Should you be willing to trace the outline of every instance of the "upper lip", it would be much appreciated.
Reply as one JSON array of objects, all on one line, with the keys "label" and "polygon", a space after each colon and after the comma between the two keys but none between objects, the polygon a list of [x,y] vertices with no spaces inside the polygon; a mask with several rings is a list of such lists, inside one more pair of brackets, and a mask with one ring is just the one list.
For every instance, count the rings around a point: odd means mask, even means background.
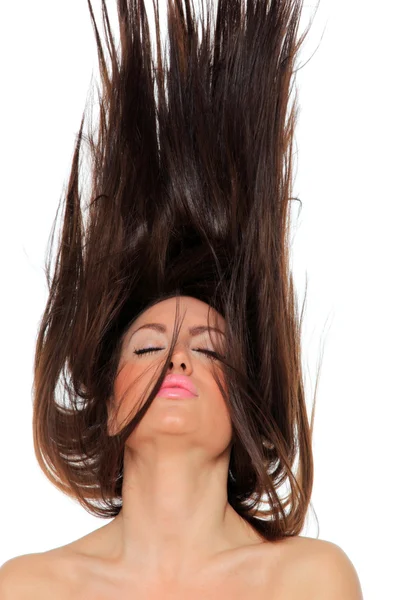
[{"label": "upper lip", "polygon": [[162,384],[161,388],[168,387],[179,387],[185,389],[189,391],[195,395],[199,395],[198,394],[197,390],[191,379],[187,376],[183,375],[172,374],[166,376]]}]

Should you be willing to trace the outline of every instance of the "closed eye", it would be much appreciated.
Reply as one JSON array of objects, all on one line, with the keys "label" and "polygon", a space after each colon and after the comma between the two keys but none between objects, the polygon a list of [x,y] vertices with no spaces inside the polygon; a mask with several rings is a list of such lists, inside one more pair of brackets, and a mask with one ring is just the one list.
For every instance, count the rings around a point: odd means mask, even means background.
[{"label": "closed eye", "polygon": [[[205,349],[197,348],[193,350],[201,352],[207,355],[213,360],[219,360],[221,359],[221,355],[213,351]],[[157,348],[152,347],[148,348],[145,348],[137,350],[134,350],[134,353],[140,357],[142,355],[146,353],[146,354],[150,354],[164,349],[162,348]]]}]

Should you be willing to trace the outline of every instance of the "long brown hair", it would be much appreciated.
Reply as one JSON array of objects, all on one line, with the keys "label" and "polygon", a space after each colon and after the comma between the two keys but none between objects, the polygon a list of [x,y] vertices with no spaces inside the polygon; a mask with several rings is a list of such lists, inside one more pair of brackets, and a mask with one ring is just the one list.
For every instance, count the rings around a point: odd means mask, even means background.
[{"label": "long brown hair", "polygon": [[[104,0],[101,7],[106,44],[102,44],[91,3],[87,0],[97,45],[102,86],[98,89],[99,123],[84,134],[85,108],[75,146],[53,267],[51,263],[57,215],[53,225],[46,263],[49,297],[39,326],[34,367],[33,439],[36,457],[43,472],[57,488],[78,500],[89,513],[106,519],[116,516],[122,508],[123,457],[125,441],[140,421],[155,396],[168,369],[180,327],[176,326],[169,353],[146,401],[117,435],[108,435],[107,421],[124,333],[144,309],[165,298],[186,295],[205,301],[226,319],[226,352],[212,368],[231,414],[233,434],[227,486],[229,503],[268,541],[301,533],[310,503],[313,481],[312,431],[316,398],[310,424],[307,416],[301,359],[301,329],[304,310],[299,314],[290,266],[290,206],[292,187],[292,145],[297,114],[296,97],[288,109],[296,57],[308,29],[297,39],[302,0],[219,0],[214,24],[209,0],[206,20],[202,11],[201,34],[190,1],[168,0],[168,44],[162,50],[158,2],[154,5],[157,61],[153,60],[148,19],[143,0],[117,0],[120,44],[117,49]],[[81,144],[88,146],[90,161],[90,193],[85,201]],[[225,393],[217,373],[222,372],[228,385]],[[284,496],[278,488],[289,485]]]}]

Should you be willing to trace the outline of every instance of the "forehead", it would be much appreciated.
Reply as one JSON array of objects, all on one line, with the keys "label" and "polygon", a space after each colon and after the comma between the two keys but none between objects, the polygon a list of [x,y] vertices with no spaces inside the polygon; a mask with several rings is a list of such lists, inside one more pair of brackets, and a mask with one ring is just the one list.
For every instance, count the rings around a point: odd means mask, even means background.
[{"label": "forehead", "polygon": [[161,320],[162,319],[167,323],[173,323],[175,318],[175,314],[179,309],[179,318],[185,321],[196,321],[196,324],[206,324],[209,314],[210,323],[216,323],[220,327],[224,325],[225,320],[222,315],[208,304],[196,298],[189,296],[180,296],[179,298],[173,297],[162,300],[147,309],[134,321],[134,325],[138,325],[156,317]]}]

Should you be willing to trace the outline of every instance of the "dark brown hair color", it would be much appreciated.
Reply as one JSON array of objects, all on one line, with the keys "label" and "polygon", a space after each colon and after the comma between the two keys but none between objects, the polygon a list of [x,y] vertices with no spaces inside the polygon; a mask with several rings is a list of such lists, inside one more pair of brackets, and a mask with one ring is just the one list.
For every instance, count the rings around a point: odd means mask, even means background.
[{"label": "dark brown hair color", "polygon": [[[125,441],[140,421],[155,396],[168,369],[180,326],[175,328],[171,347],[156,380],[143,405],[115,436],[108,433],[107,422],[124,333],[143,310],[165,298],[186,295],[203,300],[226,318],[226,354],[212,366],[231,415],[233,434],[227,486],[229,503],[267,540],[272,541],[301,533],[310,503],[313,481],[312,430],[307,414],[301,358],[301,323],[290,265],[290,207],[292,188],[292,148],[297,112],[296,96],[290,104],[297,54],[307,31],[298,37],[302,0],[221,0],[196,19],[191,1],[168,0],[167,44],[161,42],[158,1],[154,6],[156,40],[154,57],[144,0],[117,0],[119,40],[115,41],[105,1],[101,3],[105,44],[101,39],[90,0],[88,5],[98,51],[101,85],[97,87],[99,116],[96,127],[89,118],[89,132],[84,134],[85,108],[75,146],[66,192],[62,199],[62,218],[54,251],[58,212],[54,221],[46,261],[46,273],[49,295],[38,329],[34,368],[33,438],[36,457],[47,478],[63,492],[78,500],[89,513],[108,520],[118,514],[122,506],[123,458]],[[84,145],[88,149],[90,185],[86,191],[82,158]],[[224,393],[219,377],[222,372],[228,388]]]}]

